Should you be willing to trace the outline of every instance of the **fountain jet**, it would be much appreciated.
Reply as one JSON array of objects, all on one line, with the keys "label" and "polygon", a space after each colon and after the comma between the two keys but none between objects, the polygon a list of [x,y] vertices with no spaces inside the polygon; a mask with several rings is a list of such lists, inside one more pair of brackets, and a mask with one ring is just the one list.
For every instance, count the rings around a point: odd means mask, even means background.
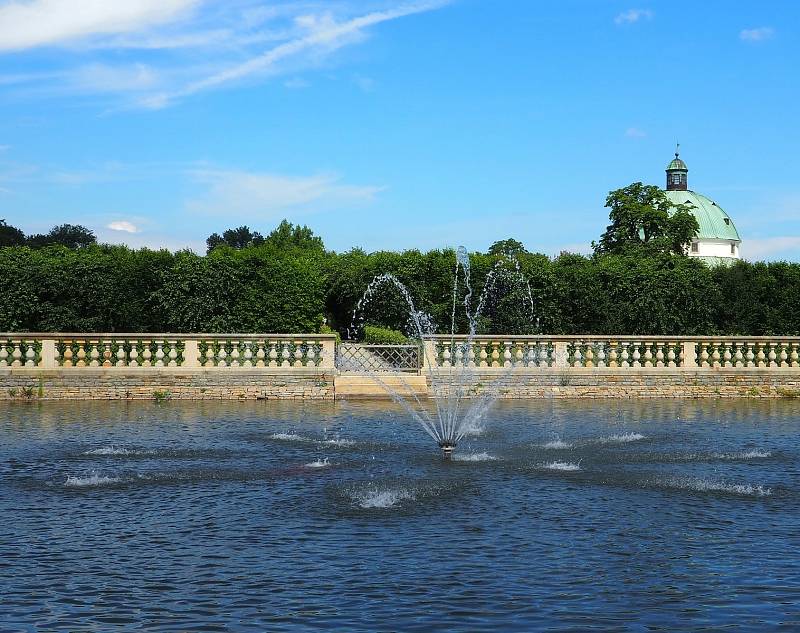
[{"label": "fountain jet", "polygon": [[[416,420],[441,449],[443,458],[449,461],[458,443],[489,410],[512,375],[513,362],[505,363],[506,371],[495,373],[496,379],[476,388],[483,381],[476,378],[480,343],[475,340],[480,317],[489,300],[489,294],[499,292],[498,279],[505,278],[521,285],[524,290],[524,302],[529,305],[531,325],[538,323],[533,314],[533,301],[530,286],[520,271],[518,261],[511,259],[512,267],[508,270],[508,260],[498,262],[488,275],[476,308],[472,308],[471,272],[469,255],[464,247],[458,247],[456,257],[449,341],[443,343],[448,351],[448,358],[443,361],[441,349],[432,337],[437,330],[429,315],[417,310],[409,290],[392,274],[380,274],[369,284],[354,310],[350,333],[360,332],[365,322],[364,311],[379,289],[384,286],[397,290],[408,306],[410,335],[419,345],[429,379],[429,395],[435,406],[435,411],[416,396],[414,390],[404,382],[402,372],[393,373],[404,385],[403,393],[383,379],[391,369],[361,366],[355,361],[355,366],[344,366],[345,370],[365,372]],[[459,305],[463,306],[469,325],[466,337],[457,335],[456,316]],[[525,364],[538,364],[538,350],[533,352],[529,349],[524,360]]]}]

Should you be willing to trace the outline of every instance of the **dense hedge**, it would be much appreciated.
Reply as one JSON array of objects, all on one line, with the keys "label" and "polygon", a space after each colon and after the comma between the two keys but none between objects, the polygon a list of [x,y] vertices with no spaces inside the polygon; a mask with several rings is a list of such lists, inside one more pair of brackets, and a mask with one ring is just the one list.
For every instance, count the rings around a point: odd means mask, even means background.
[{"label": "dense hedge", "polygon": [[[0,331],[255,332],[317,332],[326,323],[344,334],[352,323],[352,310],[369,282],[380,273],[392,273],[407,286],[418,310],[428,313],[441,332],[450,328],[455,256],[453,251],[363,253],[360,249],[337,255],[319,248],[279,248],[269,244],[241,249],[218,247],[207,256],[111,246],[90,246],[75,250],[54,246],[33,250],[27,247],[0,247]],[[481,330],[496,333],[583,333],[800,335],[800,264],[738,262],[734,267],[710,269],[698,261],[680,256],[601,255],[593,257],[565,254],[555,259],[526,253],[519,255],[520,271],[530,282],[534,318],[526,294],[509,276],[498,276],[496,297],[487,304]],[[405,300],[385,283],[365,306],[361,322],[407,332],[408,311]],[[471,260],[475,303],[489,272],[500,259],[497,255],[473,254]],[[461,309],[456,323],[462,332],[468,325]]]}]

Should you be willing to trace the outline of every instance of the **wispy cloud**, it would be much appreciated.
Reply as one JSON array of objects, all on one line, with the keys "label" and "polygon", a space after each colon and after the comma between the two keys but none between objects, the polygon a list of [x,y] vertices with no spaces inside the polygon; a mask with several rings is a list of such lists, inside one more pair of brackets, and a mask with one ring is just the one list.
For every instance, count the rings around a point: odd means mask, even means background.
[{"label": "wispy cloud", "polygon": [[653,18],[654,14],[651,10],[645,9],[629,9],[617,15],[614,19],[615,24],[620,25],[633,24],[643,20],[648,20]]},{"label": "wispy cloud", "polygon": [[403,4],[393,9],[376,11],[345,20],[338,20],[330,13],[297,16],[295,23],[307,31],[302,35],[282,43],[242,62],[188,84],[174,91],[150,95],[140,102],[143,106],[157,109],[169,105],[172,101],[254,76],[269,76],[280,72],[282,62],[304,56],[306,63],[317,61],[346,46],[362,41],[366,36],[365,29],[386,22],[440,8],[448,4],[452,0],[428,0]]},{"label": "wispy cloud", "polygon": [[127,221],[115,221],[108,224],[105,228],[115,231],[129,233],[133,234],[141,231],[136,225],[131,222]]},{"label": "wispy cloud", "polygon": [[[21,55],[30,48],[58,48],[58,52],[39,52],[38,71],[0,75],[0,85],[27,99],[58,95],[97,95],[110,110],[131,107],[160,109],[197,93],[287,75],[286,88],[303,88],[308,80],[299,74],[331,64],[336,51],[365,41],[377,25],[444,7],[456,0],[367,0],[361,2],[302,0],[260,6],[252,0],[227,0],[224,4],[205,0],[37,0],[14,0],[6,5],[0,0],[0,55]],[[365,90],[372,88],[368,78],[357,82]]]},{"label": "wispy cloud", "polygon": [[351,205],[370,203],[383,188],[374,186],[359,186],[344,184],[339,176],[327,174],[297,177],[268,173],[212,169],[191,171],[189,175],[206,189],[202,197],[188,201],[186,207],[189,212],[236,217],[255,217],[261,219],[276,219],[289,212],[304,212],[329,210]]},{"label": "wispy cloud", "polygon": [[760,42],[774,38],[775,32],[774,28],[768,27],[758,27],[760,28],[747,29],[741,30],[739,36],[742,41],[749,42]]},{"label": "wispy cloud", "polygon": [[800,261],[800,236],[780,236],[775,237],[748,239],[742,243],[742,251],[745,258],[752,261],[765,260],[787,259],[793,261]]},{"label": "wispy cloud", "polygon": [[629,138],[634,138],[639,139],[647,137],[647,133],[639,128],[635,127],[629,127],[625,132],[625,136]]},{"label": "wispy cloud", "polygon": [[173,21],[200,3],[199,0],[128,0],[120,1],[98,0],[34,0],[25,2],[17,0],[0,6],[0,51],[17,51],[36,47],[59,45],[99,36],[132,32]]}]

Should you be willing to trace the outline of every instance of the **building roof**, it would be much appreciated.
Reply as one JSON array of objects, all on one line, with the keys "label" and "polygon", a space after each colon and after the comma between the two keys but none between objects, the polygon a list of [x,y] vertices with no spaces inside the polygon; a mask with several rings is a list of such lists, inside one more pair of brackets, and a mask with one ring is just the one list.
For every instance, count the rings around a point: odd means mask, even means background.
[{"label": "building roof", "polygon": [[665,191],[667,198],[674,204],[685,204],[693,206],[691,211],[698,221],[699,226],[698,239],[715,239],[728,240],[740,242],[741,239],[733,222],[726,212],[713,201],[706,197],[691,190],[683,191],[676,190],[674,191]]},{"label": "building roof", "polygon": [[681,159],[676,152],[675,158],[671,161],[667,167],[667,171],[678,170],[688,171],[688,168],[685,162]]}]

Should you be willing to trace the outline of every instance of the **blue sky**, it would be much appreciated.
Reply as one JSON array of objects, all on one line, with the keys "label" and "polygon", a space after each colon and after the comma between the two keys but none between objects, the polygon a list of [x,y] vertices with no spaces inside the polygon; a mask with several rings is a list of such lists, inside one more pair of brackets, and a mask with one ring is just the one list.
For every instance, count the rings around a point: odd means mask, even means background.
[{"label": "blue sky", "polygon": [[0,0],[0,218],[33,233],[63,222],[86,224],[104,241],[202,251],[207,234],[243,224],[266,233],[283,218],[310,225],[334,250],[427,248],[461,245],[483,250],[495,240],[513,236],[537,252],[584,251],[607,225],[606,192],[638,180],[663,185],[665,167],[678,140],[690,169],[690,187],[716,200],[734,219],[744,240],[743,255],[751,259],[800,259],[800,128],[797,111],[800,100],[800,3],[790,0],[764,2],[567,0],[348,0],[340,1],[195,0]]}]

